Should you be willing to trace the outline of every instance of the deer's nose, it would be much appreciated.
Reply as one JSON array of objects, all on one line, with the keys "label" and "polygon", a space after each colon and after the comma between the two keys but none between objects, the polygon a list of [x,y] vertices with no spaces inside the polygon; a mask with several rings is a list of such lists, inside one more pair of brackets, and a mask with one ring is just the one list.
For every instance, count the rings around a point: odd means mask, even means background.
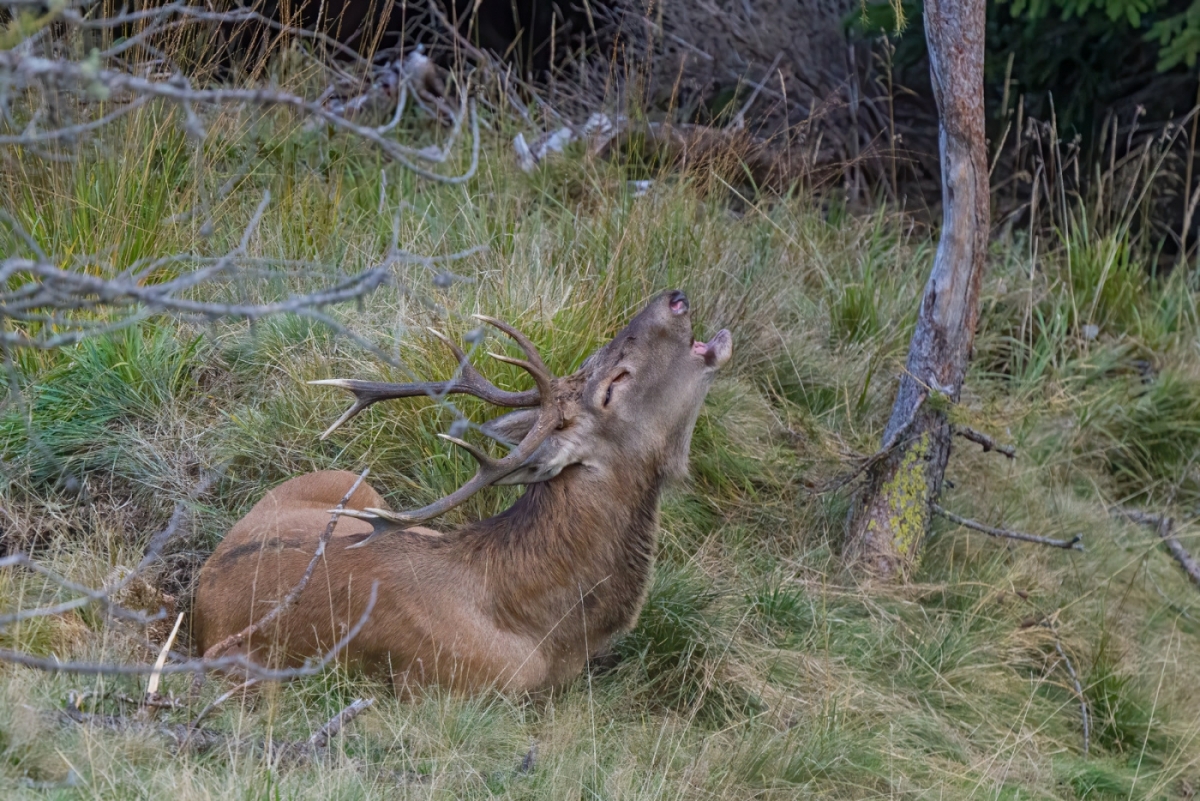
[{"label": "deer's nose", "polygon": [[669,306],[673,314],[680,315],[686,313],[689,309],[689,304],[686,296],[682,291],[674,290],[669,293]]}]

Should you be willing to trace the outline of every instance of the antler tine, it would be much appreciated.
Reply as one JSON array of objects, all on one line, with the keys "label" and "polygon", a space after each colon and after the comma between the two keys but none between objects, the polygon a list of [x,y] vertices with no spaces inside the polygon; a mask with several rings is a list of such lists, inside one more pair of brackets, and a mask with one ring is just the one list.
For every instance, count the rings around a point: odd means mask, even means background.
[{"label": "antler tine", "polygon": [[431,327],[427,327],[427,330],[444,344],[451,350],[459,364],[463,375],[466,376],[477,373],[464,351],[452,340],[443,333]]},{"label": "antler tine", "polygon": [[536,362],[514,358],[500,354],[489,352],[489,357],[505,363],[520,367],[533,376],[540,389],[542,385],[543,381],[549,382],[554,379],[545,366],[540,364],[540,359]]},{"label": "antler tine", "polygon": [[[459,346],[439,331],[429,328],[430,332],[449,347],[461,366],[458,378],[439,382],[394,383],[347,379],[310,380],[309,384],[335,386],[352,392],[355,396],[353,405],[321,434],[320,439],[324,440],[339,427],[368,407],[379,401],[420,396],[438,397],[450,394],[467,394],[498,406],[520,408],[538,406],[540,399],[542,382],[538,382],[539,389],[513,392],[500,389],[485,378],[470,362],[467,356]],[[522,347],[536,359],[535,366],[545,369],[528,339],[499,321],[494,321],[501,330],[513,337]]]},{"label": "antler tine", "polygon": [[446,434],[438,434],[439,437],[470,453],[482,467],[490,468],[494,469],[499,461],[482,449],[462,439]]},{"label": "antler tine", "polygon": [[[478,395],[483,389],[473,382],[462,381],[400,383],[378,382],[354,379],[324,379],[307,382],[311,384],[333,386],[353,392],[355,402],[319,437],[325,440],[333,431],[371,405],[382,400],[421,396],[435,397],[446,394],[459,393]],[[537,397],[519,397],[531,393],[509,393],[512,397],[504,400],[527,401],[523,403],[501,403],[498,405],[525,406],[536,405]]]},{"label": "antler tine", "polygon": [[[553,389],[553,377],[545,367],[531,342],[514,330],[503,324],[496,326],[515,338],[529,357],[529,361],[496,355],[501,360],[522,367],[535,379],[540,400],[537,418],[534,424],[516,447],[502,458],[496,459],[481,449],[459,438],[447,435],[439,436],[471,454],[478,463],[476,474],[465,484],[452,493],[420,509],[399,513],[377,508],[369,508],[355,516],[370,520],[381,519],[404,525],[412,525],[427,521],[444,513],[464,502],[480,490],[520,468],[561,423],[561,414]],[[377,530],[363,540],[349,548],[363,547],[381,533]]]},{"label": "antler tine", "polygon": [[498,319],[484,315],[476,314],[472,316],[500,330],[516,341],[524,352],[528,360],[539,369],[543,371],[547,369],[540,356],[539,352],[531,341],[519,331],[510,325]]},{"label": "antler tine", "polygon": [[[319,440],[323,441],[339,427],[347,421],[355,416],[375,401],[362,399],[356,394],[356,398],[353,404],[340,416],[319,436]],[[317,381],[309,382],[314,384],[323,383],[340,386],[337,379],[326,381]]]}]

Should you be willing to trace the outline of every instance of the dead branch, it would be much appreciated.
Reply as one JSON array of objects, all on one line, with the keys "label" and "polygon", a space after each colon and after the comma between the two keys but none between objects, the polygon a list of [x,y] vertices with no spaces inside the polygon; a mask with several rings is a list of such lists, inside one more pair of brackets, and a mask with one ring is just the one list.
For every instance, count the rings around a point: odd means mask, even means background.
[{"label": "dead branch", "polygon": [[857,465],[849,472],[831,479],[822,485],[810,490],[811,494],[820,495],[836,491],[848,485],[867,471],[879,464],[890,455],[895,448],[902,443],[912,425],[916,419],[917,412],[924,403],[923,396],[912,411],[906,422],[902,425],[885,441],[880,449],[870,456],[860,459]]},{"label": "dead branch", "polygon": [[[75,344],[87,338],[118,332],[159,314],[196,322],[211,322],[222,319],[257,320],[280,314],[293,314],[317,320],[394,367],[404,368],[389,354],[324,313],[325,307],[360,301],[384,286],[404,287],[395,280],[395,267],[402,264],[434,265],[462,259],[481,251],[480,246],[439,257],[420,256],[399,248],[396,233],[386,255],[380,263],[313,292],[294,295],[285,300],[269,303],[225,303],[191,297],[197,288],[230,280],[245,273],[244,265],[284,264],[289,267],[310,268],[309,263],[250,258],[245,253],[270,199],[270,193],[265,191],[256,212],[243,230],[238,244],[225,255],[214,258],[182,253],[132,264],[122,270],[113,265],[101,270],[89,259],[69,268],[58,267],[40,252],[36,259],[12,257],[0,261],[0,304],[0,348],[54,349]],[[158,283],[149,283],[146,278],[166,265],[172,267],[176,277]],[[32,241],[32,237],[9,215],[0,217],[23,240]],[[9,329],[10,320],[31,330]]]},{"label": "dead branch", "polygon": [[208,729],[195,729],[186,724],[159,723],[121,716],[86,713],[72,703],[55,712],[54,716],[60,723],[87,726],[114,732],[134,732],[151,734],[172,742],[179,753],[203,753],[219,746],[229,745],[231,739],[228,735]]},{"label": "dead branch", "polygon": [[1014,446],[999,444],[991,437],[970,427],[962,426],[955,426],[954,434],[981,445],[984,452],[996,451],[1011,460],[1016,458],[1016,450]]},{"label": "dead branch", "polygon": [[[236,88],[194,89],[183,75],[177,75],[167,82],[155,81],[112,69],[93,69],[88,65],[34,56],[12,50],[0,52],[0,77],[7,73],[7,82],[15,88],[24,88],[44,82],[72,86],[82,95],[90,93],[120,98],[130,103],[144,97],[172,102],[183,110],[187,119],[185,125],[193,136],[203,140],[206,134],[193,108],[198,105],[234,105],[245,104],[256,107],[284,107],[296,110],[375,145],[388,157],[425,179],[448,184],[463,184],[470,180],[477,170],[480,150],[479,123],[474,101],[463,95],[463,103],[470,122],[472,139],[471,160],[466,170],[458,175],[446,175],[433,172],[417,164],[414,159],[431,163],[444,163],[448,157],[448,151],[436,147],[420,149],[409,147],[387,138],[375,128],[360,125],[338,114],[321,104],[290,93],[262,88]],[[461,124],[460,116],[456,121],[456,131]],[[453,144],[453,134],[447,144]]]},{"label": "dead branch", "polygon": [[1087,700],[1075,669],[1064,649],[1058,632],[1049,618],[1041,620],[1041,625],[1050,631],[1054,639],[1055,648],[1067,672],[1081,707],[1081,719],[1083,742],[1083,752],[1085,756],[1089,753],[1090,745],[1090,715]]},{"label": "dead branch", "polygon": [[1044,545],[1051,547],[1083,551],[1082,535],[1078,534],[1069,540],[1053,539],[1006,529],[991,527],[973,520],[963,518],[950,512],[937,504],[931,504],[931,511],[958,525],[995,537],[1006,538]]},{"label": "dead branch", "polygon": [[196,729],[202,721],[218,707],[238,693],[257,685],[259,683],[257,679],[252,678],[241,683],[219,696],[203,708],[190,723],[191,729]]},{"label": "dead branch", "polygon": [[242,655],[207,660],[202,658],[169,663],[160,668],[152,664],[121,664],[117,663],[61,661],[52,657],[37,657],[8,648],[0,648],[0,662],[7,662],[53,673],[92,675],[146,675],[157,671],[163,674],[196,674],[210,672],[236,672],[261,681],[282,681],[318,673],[330,664],[360,632],[367,622],[377,600],[378,582],[374,582],[365,609],[359,619],[339,641],[319,658],[306,660],[304,664],[296,668],[276,669],[265,667]]},{"label": "dead branch", "polygon": [[[71,581],[31,559],[28,554],[18,553],[0,559],[0,569],[22,567],[38,574],[64,590],[78,594],[77,598],[49,606],[31,608],[0,616],[0,632],[13,623],[39,618],[55,616],[93,604],[99,605],[109,616],[144,625],[162,619],[165,613],[161,608],[154,616],[125,609],[112,600],[160,557],[164,547],[180,533],[187,506],[181,501],[176,503],[172,514],[165,527],[151,538],[141,561],[121,579],[99,588],[86,587]],[[196,500],[216,482],[223,470],[207,471],[189,492],[187,500]]]},{"label": "dead branch", "polygon": [[1083,734],[1083,755],[1088,755],[1090,744],[1090,728],[1088,704],[1076,672],[1071,661],[1065,652],[1056,634],[1055,639],[1055,647],[1062,660],[1070,678],[1081,707],[1081,719]]},{"label": "dead branch", "polygon": [[369,472],[369,468],[363,470],[355,481],[331,513],[330,520],[320,537],[314,553],[302,577],[277,606],[257,621],[238,632],[211,646],[204,654],[204,658],[210,660],[217,658],[230,649],[239,646],[264,627],[285,613],[293,607],[308,584],[318,562],[324,555],[328,541],[331,537],[345,505],[362,484]]},{"label": "dead branch", "polygon": [[260,752],[269,755],[275,761],[295,766],[306,763],[324,751],[341,730],[374,704],[374,698],[356,700],[338,713],[306,740],[276,742],[264,739],[246,739],[210,729],[199,728],[193,723],[164,723],[121,716],[89,714],[72,704],[54,714],[60,722],[94,727],[115,732],[134,732],[159,737],[172,743],[178,753],[205,753],[219,747]]},{"label": "dead branch", "polygon": [[745,116],[765,87],[766,83],[774,77],[775,71],[783,57],[783,53],[779,52],[765,72],[762,79],[755,84],[751,93],[746,101],[734,117],[729,127],[733,130],[739,131],[745,129]]},{"label": "dead branch", "polygon": [[345,726],[349,724],[363,712],[374,704],[374,699],[368,698],[366,699],[357,699],[339,712],[311,736],[307,742],[307,746],[314,750],[326,748],[331,740],[337,736]]},{"label": "dead branch", "polygon": [[1154,528],[1171,554],[1181,566],[1192,582],[1200,588],[1200,565],[1174,535],[1175,522],[1173,518],[1168,516],[1120,507],[1113,507],[1109,512],[1113,516]]}]

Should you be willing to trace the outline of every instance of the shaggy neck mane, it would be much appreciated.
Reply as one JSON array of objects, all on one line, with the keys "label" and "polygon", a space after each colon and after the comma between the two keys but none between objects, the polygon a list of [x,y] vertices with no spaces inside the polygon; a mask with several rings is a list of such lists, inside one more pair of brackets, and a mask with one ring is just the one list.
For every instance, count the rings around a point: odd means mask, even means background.
[{"label": "shaggy neck mane", "polygon": [[620,476],[620,501],[614,498],[615,481],[581,467],[571,467],[549,482],[531,485],[512,507],[495,517],[467,526],[463,531],[464,557],[474,564],[495,595],[494,613],[498,623],[509,630],[546,638],[546,647],[583,641],[581,629],[597,638],[608,637],[626,627],[639,609],[652,566],[658,521],[658,502],[664,481],[659,471],[639,480],[635,470]]}]

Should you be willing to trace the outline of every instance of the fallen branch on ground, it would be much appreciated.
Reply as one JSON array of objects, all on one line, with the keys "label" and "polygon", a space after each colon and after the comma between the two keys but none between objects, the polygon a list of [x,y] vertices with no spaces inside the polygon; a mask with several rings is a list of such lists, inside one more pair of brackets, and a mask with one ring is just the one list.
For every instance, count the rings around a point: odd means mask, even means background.
[{"label": "fallen branch on ground", "polygon": [[277,742],[265,739],[246,739],[215,730],[197,728],[194,724],[156,722],[121,716],[90,714],[71,704],[55,713],[60,722],[94,727],[115,732],[130,732],[155,736],[169,741],[178,753],[205,753],[219,747],[235,750],[251,750],[267,754],[277,763],[282,762],[293,766],[303,764],[318,756],[341,730],[374,704],[374,699],[357,699],[343,709],[305,740]]},{"label": "fallen branch on ground", "polygon": [[338,735],[344,727],[350,723],[363,712],[374,704],[374,699],[357,699],[338,713],[312,735],[307,742],[307,746],[311,749],[322,749],[327,747],[330,741]]},{"label": "fallen branch on ground", "polygon": [[1174,535],[1175,520],[1168,516],[1120,507],[1113,507],[1110,511],[1110,515],[1154,528],[1172,555],[1185,571],[1192,582],[1200,588],[1200,565]]},{"label": "fallen branch on ground", "polygon": [[1078,534],[1069,540],[1063,540],[1048,538],[1011,530],[993,527],[954,514],[934,503],[931,507],[933,512],[958,525],[995,537],[1014,539],[1059,548],[1083,551],[1082,536]]},{"label": "fallen branch on ground", "polygon": [[247,690],[258,684],[258,680],[251,678],[229,690],[216,698],[202,709],[190,723],[191,728],[195,729],[212,711],[241,691]]}]

